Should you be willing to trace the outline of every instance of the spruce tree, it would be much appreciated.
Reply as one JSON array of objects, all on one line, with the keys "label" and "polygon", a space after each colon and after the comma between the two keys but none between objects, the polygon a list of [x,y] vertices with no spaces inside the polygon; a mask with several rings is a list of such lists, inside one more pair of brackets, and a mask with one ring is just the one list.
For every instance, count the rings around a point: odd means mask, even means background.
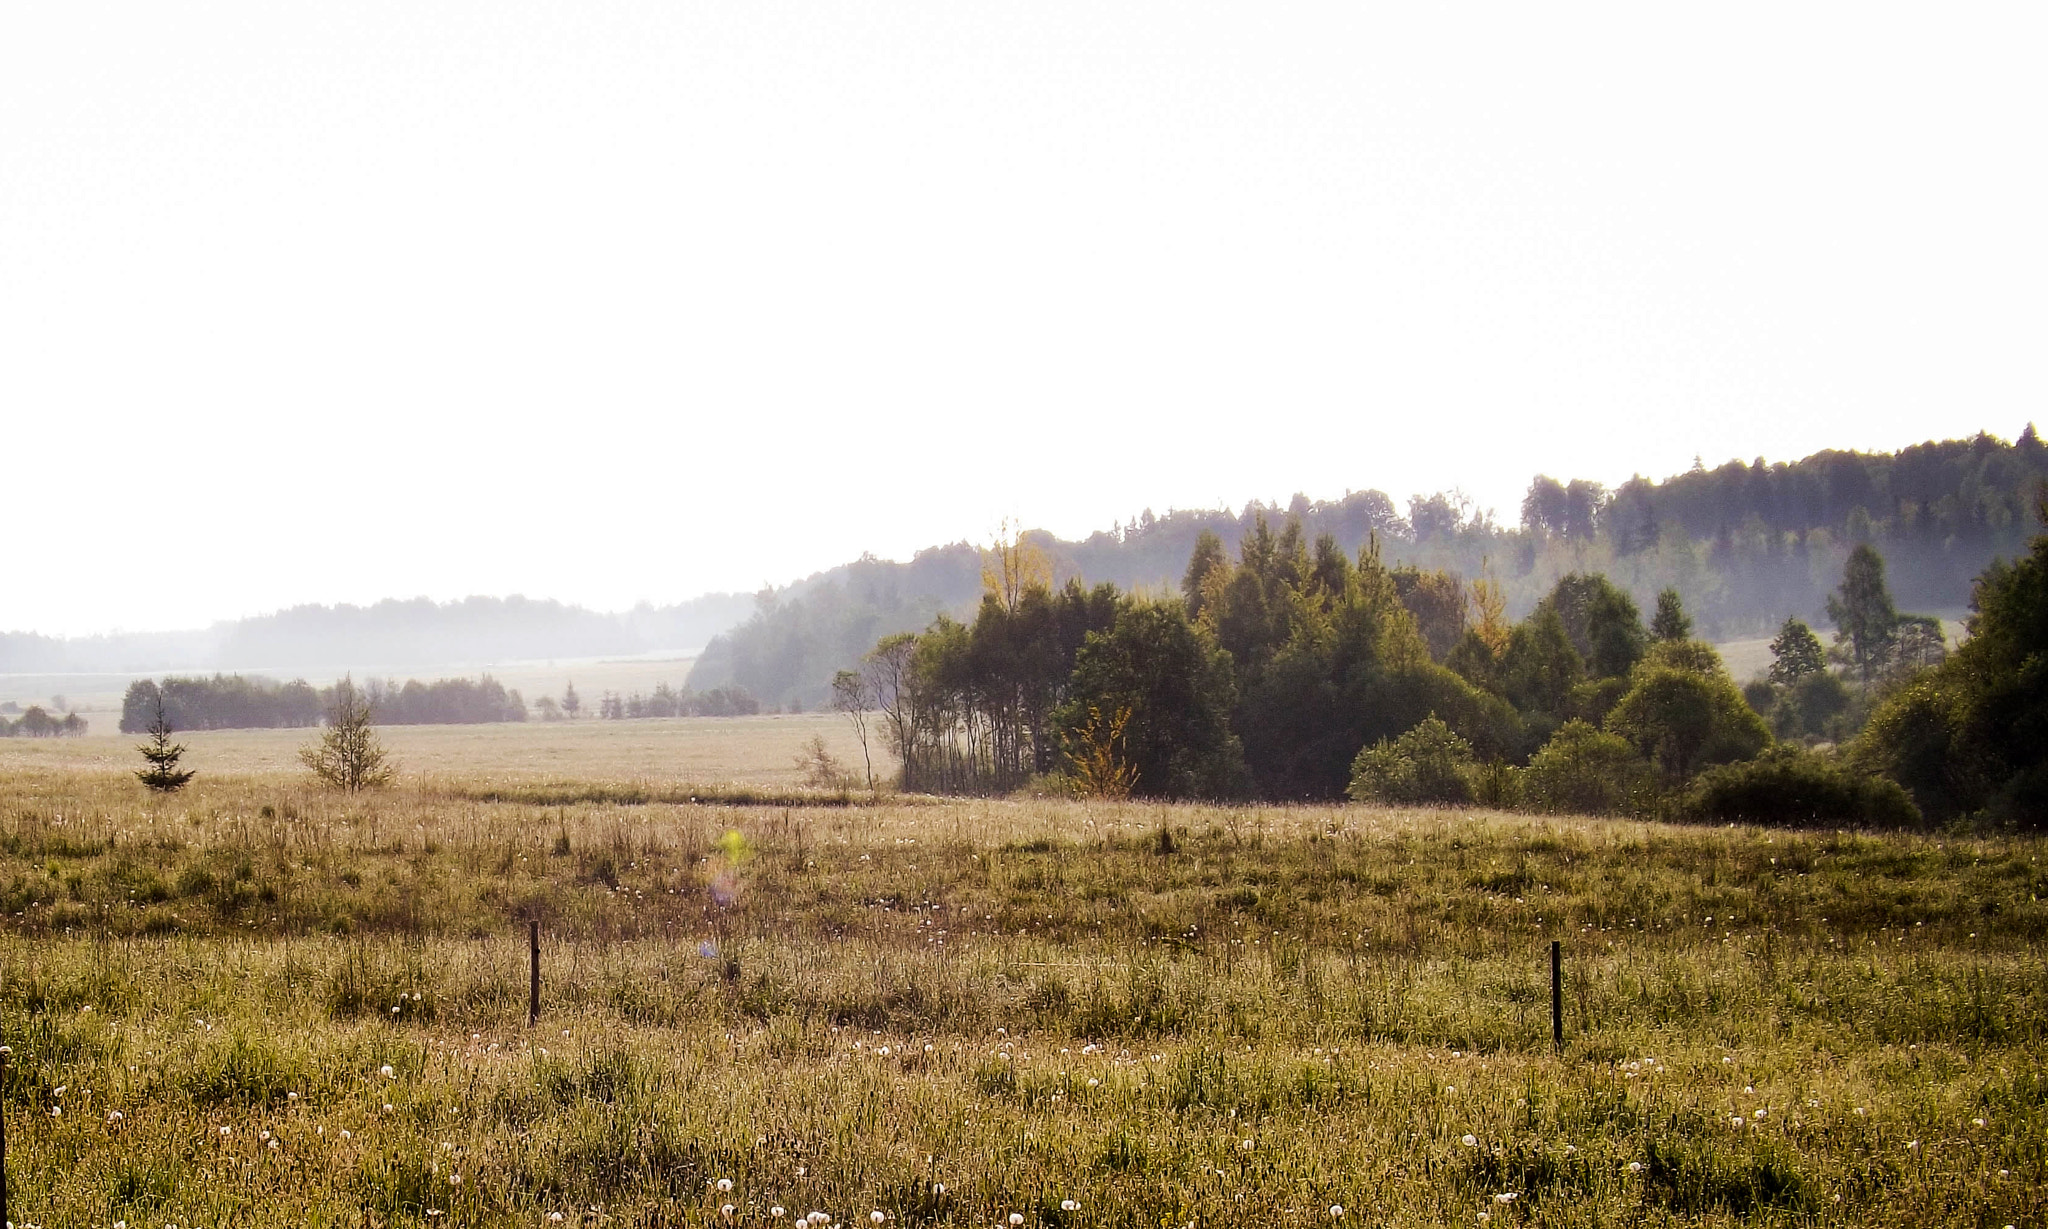
[{"label": "spruce tree", "polygon": [[1844,650],[1866,683],[1872,679],[1895,633],[1900,620],[1885,582],[1885,566],[1881,555],[1867,543],[1856,546],[1846,562],[1843,584],[1827,601],[1827,612],[1837,627],[1835,644]]},{"label": "spruce tree", "polygon": [[150,743],[138,745],[137,749],[150,765],[147,769],[137,771],[135,775],[150,790],[162,793],[173,793],[184,787],[196,774],[194,770],[181,770],[176,766],[186,747],[169,742],[172,729],[165,716],[161,697],[155,702],[155,719],[147,731],[151,739]]},{"label": "spruce tree", "polygon": [[1650,628],[1652,637],[1659,641],[1682,641],[1690,638],[1692,633],[1692,621],[1684,610],[1680,596],[1674,588],[1666,588],[1658,594],[1656,609]]}]

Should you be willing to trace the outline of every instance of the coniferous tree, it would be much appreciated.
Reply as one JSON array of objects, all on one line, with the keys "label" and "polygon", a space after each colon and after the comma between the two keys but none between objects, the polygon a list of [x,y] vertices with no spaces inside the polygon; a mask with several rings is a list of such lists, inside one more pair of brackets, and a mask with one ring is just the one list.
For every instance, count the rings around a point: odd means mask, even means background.
[{"label": "coniferous tree", "polygon": [[186,749],[183,745],[170,743],[172,728],[167,721],[160,696],[155,704],[155,718],[147,731],[151,739],[149,743],[138,745],[137,749],[150,765],[147,769],[137,771],[135,775],[150,790],[161,793],[173,793],[184,787],[196,775],[195,771],[177,768],[179,760]]},{"label": "coniferous tree", "polygon": [[1836,640],[1866,683],[1876,674],[1900,620],[1886,584],[1883,557],[1866,542],[1857,546],[1847,560],[1842,586],[1827,601],[1828,615],[1837,625]]},{"label": "coniferous tree", "polygon": [[1653,638],[1659,641],[1681,641],[1690,639],[1692,632],[1692,620],[1684,611],[1682,601],[1676,589],[1667,587],[1659,593],[1650,631]]}]

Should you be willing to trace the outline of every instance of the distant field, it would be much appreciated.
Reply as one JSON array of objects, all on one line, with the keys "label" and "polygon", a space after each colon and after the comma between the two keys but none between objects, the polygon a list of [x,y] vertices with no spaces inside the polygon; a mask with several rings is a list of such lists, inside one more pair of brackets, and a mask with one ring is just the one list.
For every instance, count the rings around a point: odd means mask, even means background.
[{"label": "distant field", "polygon": [[[588,717],[575,721],[449,726],[387,726],[377,732],[401,771],[401,785],[454,777],[476,782],[559,779],[790,786],[801,780],[795,761],[805,742],[818,735],[850,768],[860,765],[861,746],[847,719],[833,712],[728,718],[688,718],[609,721]],[[189,748],[183,764],[204,774],[294,778],[303,774],[297,750],[317,738],[315,729],[180,731],[175,739]],[[80,739],[0,739],[0,773],[11,767],[122,774],[142,765],[133,748],[137,737],[117,734],[111,724]],[[894,771],[894,762],[875,746],[877,772]]]},{"label": "distant field", "polygon": [[[1259,1225],[2034,1225],[2048,1216],[2048,839],[1706,829],[1457,811],[994,800],[623,805],[644,784],[688,780],[790,787],[796,746],[815,732],[849,747],[844,721],[814,716],[386,730],[407,771],[396,788],[352,798],[311,790],[290,756],[307,731],[190,735],[196,785],[171,800],[144,796],[123,737],[0,745],[0,1038],[13,1048],[3,1087],[14,1224],[48,1226],[781,1226],[816,1209],[836,1226],[1167,1227]],[[544,1019],[526,1027],[526,918],[543,926]],[[1548,951],[1564,943],[1566,1045],[1550,1046]],[[485,801],[500,785],[575,782],[554,801]]]}]

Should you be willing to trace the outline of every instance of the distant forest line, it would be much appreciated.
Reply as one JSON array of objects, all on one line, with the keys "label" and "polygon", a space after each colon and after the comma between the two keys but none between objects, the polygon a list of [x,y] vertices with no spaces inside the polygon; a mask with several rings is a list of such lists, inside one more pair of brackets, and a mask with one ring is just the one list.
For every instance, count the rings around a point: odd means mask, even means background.
[{"label": "distant forest line", "polygon": [[[1890,453],[1824,451],[1791,463],[1732,462],[1655,481],[1637,477],[1611,491],[1596,483],[1536,477],[1510,525],[1452,492],[1412,497],[1404,514],[1383,491],[1362,491],[1320,503],[1298,494],[1285,508],[1252,503],[1240,510],[1146,512],[1125,525],[1073,543],[1034,531],[1023,539],[1050,562],[1053,585],[1111,583],[1128,592],[1172,593],[1205,532],[1235,553],[1261,521],[1297,523],[1304,542],[1328,536],[1350,556],[1372,543],[1391,570],[1498,584],[1510,618],[1523,618],[1568,575],[1598,573],[1646,609],[1663,589],[1676,590],[1702,636],[1715,641],[1772,634],[1789,617],[1825,623],[1827,598],[1854,547],[1867,543],[1882,551],[1892,592],[1904,607],[1954,613],[1969,602],[1972,580],[1995,560],[2020,555],[2039,526],[2031,495],[2048,473],[2048,453],[2031,423],[2014,443],[1988,436],[1925,443]],[[968,618],[982,598],[985,551],[960,543],[931,548],[902,563],[868,557],[760,596],[748,621],[711,641],[687,680],[692,689],[739,685],[771,707],[816,707],[829,701],[831,680],[886,635],[925,630],[939,614]],[[1420,615],[1431,590],[1410,583],[1403,596]],[[1430,646],[1440,656],[1456,637],[1449,631]]]},{"label": "distant forest line", "polygon": [[[319,725],[334,708],[338,687],[315,688],[303,679],[281,681],[261,675],[219,674],[135,680],[126,690],[119,729],[125,734],[148,731],[161,701],[165,721],[174,730],[301,728]],[[543,695],[529,705],[518,689],[508,689],[487,674],[476,679],[446,678],[431,681],[372,679],[357,689],[367,698],[375,725],[475,724],[506,722],[573,720],[587,709],[571,681],[560,697]],[[603,718],[752,715],[760,704],[742,689],[729,687],[703,693],[673,690],[664,682],[650,695],[603,692],[593,715]],[[25,733],[82,733],[82,723],[76,729],[23,728]]]},{"label": "distant forest line", "polygon": [[[147,732],[157,715],[159,702],[167,724],[175,730],[309,727],[319,725],[335,703],[338,687],[316,688],[302,678],[285,682],[258,675],[212,675],[135,680],[125,692],[119,730],[124,733]],[[392,725],[431,724],[472,724],[528,720],[529,712],[521,695],[486,675],[476,679],[408,680],[402,685],[392,680],[371,680],[360,689],[369,696],[377,723]]]},{"label": "distant forest line", "polygon": [[4,713],[0,713],[0,738],[24,737],[33,738],[68,737],[83,736],[88,730],[88,721],[75,712],[68,712],[61,718],[40,706],[30,705],[19,718],[10,720]]}]

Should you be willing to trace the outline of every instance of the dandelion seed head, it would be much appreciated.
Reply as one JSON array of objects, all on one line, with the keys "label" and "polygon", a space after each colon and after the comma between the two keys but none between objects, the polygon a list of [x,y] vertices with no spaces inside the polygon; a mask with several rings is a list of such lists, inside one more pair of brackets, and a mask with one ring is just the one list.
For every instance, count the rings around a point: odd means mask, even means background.
[{"label": "dandelion seed head", "polygon": [[1467,1134],[1462,1137],[1461,1142],[1465,1147],[1472,1148],[1477,1146],[1478,1141],[1475,1135]]},{"label": "dandelion seed head", "polygon": [[733,1188],[733,1183],[731,1179],[727,1178],[720,1178],[715,1182],[716,1189],[721,1193],[729,1193]]}]

